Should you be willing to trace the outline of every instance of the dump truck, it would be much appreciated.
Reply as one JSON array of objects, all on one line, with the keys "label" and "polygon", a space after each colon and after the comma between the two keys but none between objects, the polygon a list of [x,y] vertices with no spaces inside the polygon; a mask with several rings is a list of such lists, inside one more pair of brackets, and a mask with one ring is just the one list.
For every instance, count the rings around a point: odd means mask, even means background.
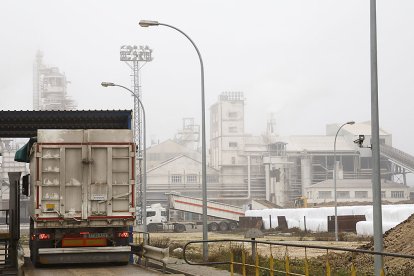
[{"label": "dump truck", "polygon": [[131,250],[129,244],[130,227],[134,225],[135,215],[134,196],[135,174],[134,167],[136,146],[133,142],[131,130],[125,129],[109,130],[91,129],[89,130],[38,130],[36,142],[28,148],[30,160],[30,191],[31,195],[30,214],[30,257],[34,265],[44,264],[101,262],[122,263],[127,264]]},{"label": "dump truck", "polygon": [[[211,231],[224,231],[237,229],[239,220],[240,217],[246,215],[243,209],[239,207],[227,204],[211,201],[207,201],[207,215],[209,216],[208,225],[208,229]],[[147,229],[151,232],[166,230],[172,230],[176,232],[184,232],[189,225],[193,225],[197,222],[191,221],[171,221],[168,215],[167,208],[161,206],[161,204],[152,204],[147,210]],[[168,209],[175,210],[197,214],[202,214],[202,199],[182,195],[175,193],[168,193]]]}]

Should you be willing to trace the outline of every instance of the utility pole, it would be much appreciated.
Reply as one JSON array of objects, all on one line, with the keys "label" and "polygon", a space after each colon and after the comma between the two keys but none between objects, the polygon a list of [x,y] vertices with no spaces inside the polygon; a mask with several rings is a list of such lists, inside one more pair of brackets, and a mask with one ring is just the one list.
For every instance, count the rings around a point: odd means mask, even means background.
[{"label": "utility pole", "polygon": [[[379,122],[378,99],[378,80],[377,57],[377,39],[376,16],[376,0],[370,0],[370,42],[371,64],[371,111],[372,153],[372,160],[373,164],[372,177],[373,208],[373,220],[374,242],[374,251],[379,252],[383,252],[383,239],[382,216],[381,187],[380,162],[379,133]],[[380,275],[383,267],[382,262],[382,255],[374,255],[374,261],[375,275]]]}]

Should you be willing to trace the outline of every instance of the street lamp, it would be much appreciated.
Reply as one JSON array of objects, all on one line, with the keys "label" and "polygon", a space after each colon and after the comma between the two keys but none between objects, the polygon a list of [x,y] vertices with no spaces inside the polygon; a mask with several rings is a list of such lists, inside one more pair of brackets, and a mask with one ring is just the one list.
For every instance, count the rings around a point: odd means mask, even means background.
[{"label": "street lamp", "polygon": [[352,125],[356,123],[353,121],[349,121],[340,126],[336,133],[334,143],[334,171],[333,175],[334,183],[334,199],[335,219],[335,240],[338,241],[338,229],[337,210],[337,189],[336,180],[337,174],[336,170],[337,166],[336,155],[336,142],[339,131],[346,125]]},{"label": "street lamp", "polygon": [[[173,26],[155,21],[145,20],[141,20],[138,24],[142,27],[159,26],[159,25],[168,27],[173,29],[179,32],[185,36],[191,43],[194,47],[198,55],[200,63],[201,69],[201,93],[202,115],[202,195],[203,227],[203,240],[208,240],[207,217],[207,181],[206,172],[207,168],[206,163],[206,152],[205,117],[205,106],[204,83],[204,70],[203,61],[200,53],[197,47],[191,38],[185,33],[179,29]],[[208,261],[208,245],[205,241],[203,244],[203,257],[204,261]]]},{"label": "street lamp", "polygon": [[142,109],[143,119],[144,124],[143,133],[143,176],[142,189],[143,193],[142,194],[142,217],[143,231],[146,232],[147,230],[146,217],[147,219],[146,208],[146,199],[147,183],[146,162],[147,161],[146,156],[146,127],[145,110],[143,105],[141,101],[137,95],[130,89],[124,86],[109,82],[103,82],[100,84],[104,87],[120,87],[130,92],[133,97],[135,97],[140,105]]}]

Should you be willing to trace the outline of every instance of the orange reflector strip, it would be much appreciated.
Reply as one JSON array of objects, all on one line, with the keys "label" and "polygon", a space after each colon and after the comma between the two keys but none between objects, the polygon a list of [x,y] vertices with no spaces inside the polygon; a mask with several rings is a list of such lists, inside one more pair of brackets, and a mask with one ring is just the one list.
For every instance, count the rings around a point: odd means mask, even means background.
[{"label": "orange reflector strip", "polygon": [[105,246],[107,245],[107,241],[106,238],[88,238],[84,239],[80,238],[67,238],[62,240],[62,247],[81,247],[100,246]]},{"label": "orange reflector strip", "polygon": [[107,244],[107,240],[104,238],[100,238],[96,239],[86,239],[85,242],[85,246],[106,246]]},{"label": "orange reflector strip", "polygon": [[81,239],[63,239],[62,242],[62,247],[79,247],[83,246],[83,240]]}]

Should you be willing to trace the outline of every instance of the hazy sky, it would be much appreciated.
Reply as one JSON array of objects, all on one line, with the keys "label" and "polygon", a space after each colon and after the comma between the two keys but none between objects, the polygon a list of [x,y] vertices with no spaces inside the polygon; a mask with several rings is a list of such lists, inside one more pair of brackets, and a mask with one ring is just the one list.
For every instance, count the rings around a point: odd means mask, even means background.
[{"label": "hazy sky", "polygon": [[[0,0],[0,109],[9,110],[32,109],[32,69],[36,51],[43,50],[45,64],[59,66],[71,82],[68,91],[76,100],[80,109],[132,109],[134,100],[119,88],[102,88],[99,82],[110,81],[129,86],[131,81],[129,68],[119,60],[119,47],[125,44],[148,45],[153,49],[154,60],[142,68],[143,101],[147,111],[149,138],[156,137],[161,140],[172,137],[181,126],[183,117],[195,117],[200,124],[200,67],[196,53],[189,41],[179,33],[166,27],[140,28],[137,23],[142,19],[156,20],[176,26],[184,31],[195,41],[204,59],[207,112],[222,91],[243,91],[246,98],[246,128],[249,133],[259,134],[265,130],[267,113],[276,112],[279,134],[325,134],[325,124],[370,120],[369,0],[337,0],[207,1],[108,1],[61,1],[18,1]],[[414,155],[414,133],[412,129],[414,80],[414,16],[414,0],[379,0],[377,4],[380,119],[380,126],[393,134],[394,146]]]}]

